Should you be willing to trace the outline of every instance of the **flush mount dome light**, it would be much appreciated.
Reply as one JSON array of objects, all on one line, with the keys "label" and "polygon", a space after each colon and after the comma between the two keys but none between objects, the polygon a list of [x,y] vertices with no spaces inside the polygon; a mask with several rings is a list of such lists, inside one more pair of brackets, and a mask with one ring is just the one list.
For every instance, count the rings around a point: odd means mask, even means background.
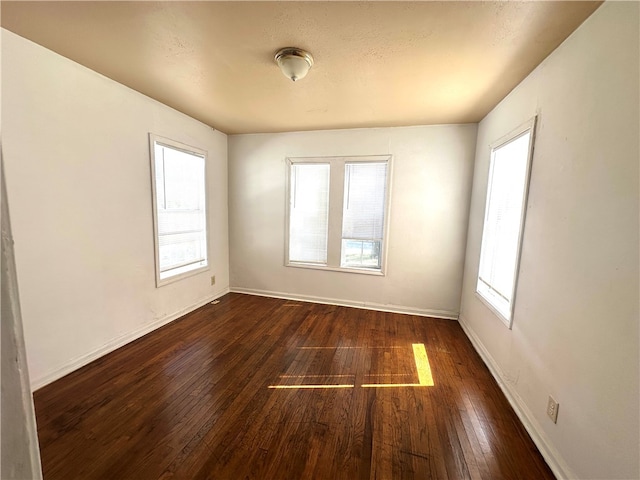
[{"label": "flush mount dome light", "polygon": [[296,81],[305,77],[313,64],[313,58],[310,53],[295,47],[286,47],[277,51],[275,55],[275,60],[285,76],[295,82]]}]

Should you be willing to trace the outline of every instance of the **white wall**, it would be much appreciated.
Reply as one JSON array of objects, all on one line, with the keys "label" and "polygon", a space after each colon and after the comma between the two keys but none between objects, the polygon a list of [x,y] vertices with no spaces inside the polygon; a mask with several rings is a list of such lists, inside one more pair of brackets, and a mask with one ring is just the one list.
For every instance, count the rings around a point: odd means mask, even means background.
[{"label": "white wall", "polygon": [[[639,341],[638,320],[639,230],[638,215],[639,137],[638,2],[614,2],[605,4],[480,123],[478,136],[460,321],[500,380],[553,467],[561,477],[588,479],[639,478]],[[489,159],[489,144],[538,113],[539,117],[513,327],[508,330],[475,295]],[[554,425],[544,413],[549,393],[560,403],[558,423]]]},{"label": "white wall", "polygon": [[[469,199],[477,125],[438,126],[344,130],[229,136],[230,243],[231,285],[233,290],[363,306],[456,318],[459,310]],[[393,154],[387,273],[385,277],[340,272],[284,267],[285,243],[285,215],[286,157],[372,155]]]},{"label": "white wall", "polygon": [[[7,31],[2,31],[2,90],[3,144],[27,353],[32,382],[37,388],[228,290],[227,137],[182,114]],[[156,289],[148,137],[150,132],[207,150],[210,224],[210,271]],[[216,274],[216,286],[209,285],[212,274]]]}]

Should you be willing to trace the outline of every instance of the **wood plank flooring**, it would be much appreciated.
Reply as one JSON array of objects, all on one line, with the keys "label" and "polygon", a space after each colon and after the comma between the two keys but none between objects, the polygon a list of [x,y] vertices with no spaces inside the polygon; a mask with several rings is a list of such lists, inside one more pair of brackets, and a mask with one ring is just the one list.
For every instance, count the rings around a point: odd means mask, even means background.
[{"label": "wood plank flooring", "polygon": [[[490,374],[455,320],[451,321],[229,293],[216,305],[207,305],[41,389],[34,394],[45,480],[98,479],[421,479],[554,479],[552,474]],[[433,386],[426,374],[426,365],[415,345],[424,345]],[[404,383],[412,386],[379,386]]]}]

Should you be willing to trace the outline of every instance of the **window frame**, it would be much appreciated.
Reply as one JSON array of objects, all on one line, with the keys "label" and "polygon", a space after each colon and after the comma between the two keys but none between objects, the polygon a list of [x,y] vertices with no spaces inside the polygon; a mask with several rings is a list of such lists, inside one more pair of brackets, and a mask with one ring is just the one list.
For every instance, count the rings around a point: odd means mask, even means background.
[{"label": "window frame", "polygon": [[[508,328],[512,329],[520,267],[522,248],[528,203],[536,131],[537,115],[491,144],[486,187],[486,194],[480,248],[478,259],[478,270],[476,278],[475,294]],[[508,318],[479,289],[480,273],[487,221],[491,196],[491,186],[495,155],[496,151],[526,134],[530,132],[525,170],[525,174],[520,215],[514,270],[514,279],[511,294],[511,299],[508,304]]]},{"label": "window frame", "polygon": [[[313,157],[286,157],[285,162],[286,175],[285,204],[284,266],[288,267],[361,274],[379,276],[385,276],[387,271],[387,257],[389,238],[389,224],[391,199],[392,171],[392,155],[386,154],[384,155],[317,156]],[[380,269],[349,267],[340,267],[342,233],[345,169],[346,163],[386,163],[387,167],[382,245],[381,252]],[[290,262],[289,257],[290,216],[291,174],[291,165],[303,164],[330,164],[329,183],[329,202],[327,256],[327,264],[321,264],[298,262]]]},{"label": "window frame", "polygon": [[[151,133],[149,133],[150,164],[151,166],[151,192],[153,219],[154,247],[154,256],[156,287],[157,288],[210,270],[209,251],[210,253],[210,227],[209,216],[208,183],[207,177],[208,167],[208,151],[173,140],[169,138]],[[204,169],[203,173],[204,177],[205,230],[206,264],[185,272],[179,273],[163,279],[160,276],[160,254],[158,228],[158,213],[155,159],[155,147],[157,144],[192,155],[202,157],[204,164]]]}]

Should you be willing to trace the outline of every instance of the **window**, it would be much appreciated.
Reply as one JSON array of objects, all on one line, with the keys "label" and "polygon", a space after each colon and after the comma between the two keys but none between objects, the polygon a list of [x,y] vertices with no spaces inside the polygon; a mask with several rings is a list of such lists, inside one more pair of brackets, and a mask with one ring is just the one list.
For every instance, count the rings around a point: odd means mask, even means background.
[{"label": "window", "polygon": [[174,141],[150,134],[151,155],[156,263],[156,285],[160,286],[169,282],[207,269],[207,243],[206,183],[205,179],[206,163],[206,152]]},{"label": "window", "polygon": [[385,235],[385,224],[387,216],[389,181],[389,156],[369,156],[364,157],[298,158],[288,160],[289,192],[288,196],[287,265],[379,274],[383,273]]},{"label": "window", "polygon": [[346,163],[345,169],[341,257],[341,267],[372,268],[381,269],[381,250],[383,237],[387,168],[387,163],[361,163]]},{"label": "window", "polygon": [[289,258],[290,262],[297,262],[313,264],[327,264],[327,251],[329,176],[330,169],[328,164],[292,164],[291,169],[291,188]]},{"label": "window", "polygon": [[507,326],[511,328],[519,262],[521,241],[524,223],[534,134],[535,118],[492,147],[484,222],[477,288],[477,293],[498,315]]}]

